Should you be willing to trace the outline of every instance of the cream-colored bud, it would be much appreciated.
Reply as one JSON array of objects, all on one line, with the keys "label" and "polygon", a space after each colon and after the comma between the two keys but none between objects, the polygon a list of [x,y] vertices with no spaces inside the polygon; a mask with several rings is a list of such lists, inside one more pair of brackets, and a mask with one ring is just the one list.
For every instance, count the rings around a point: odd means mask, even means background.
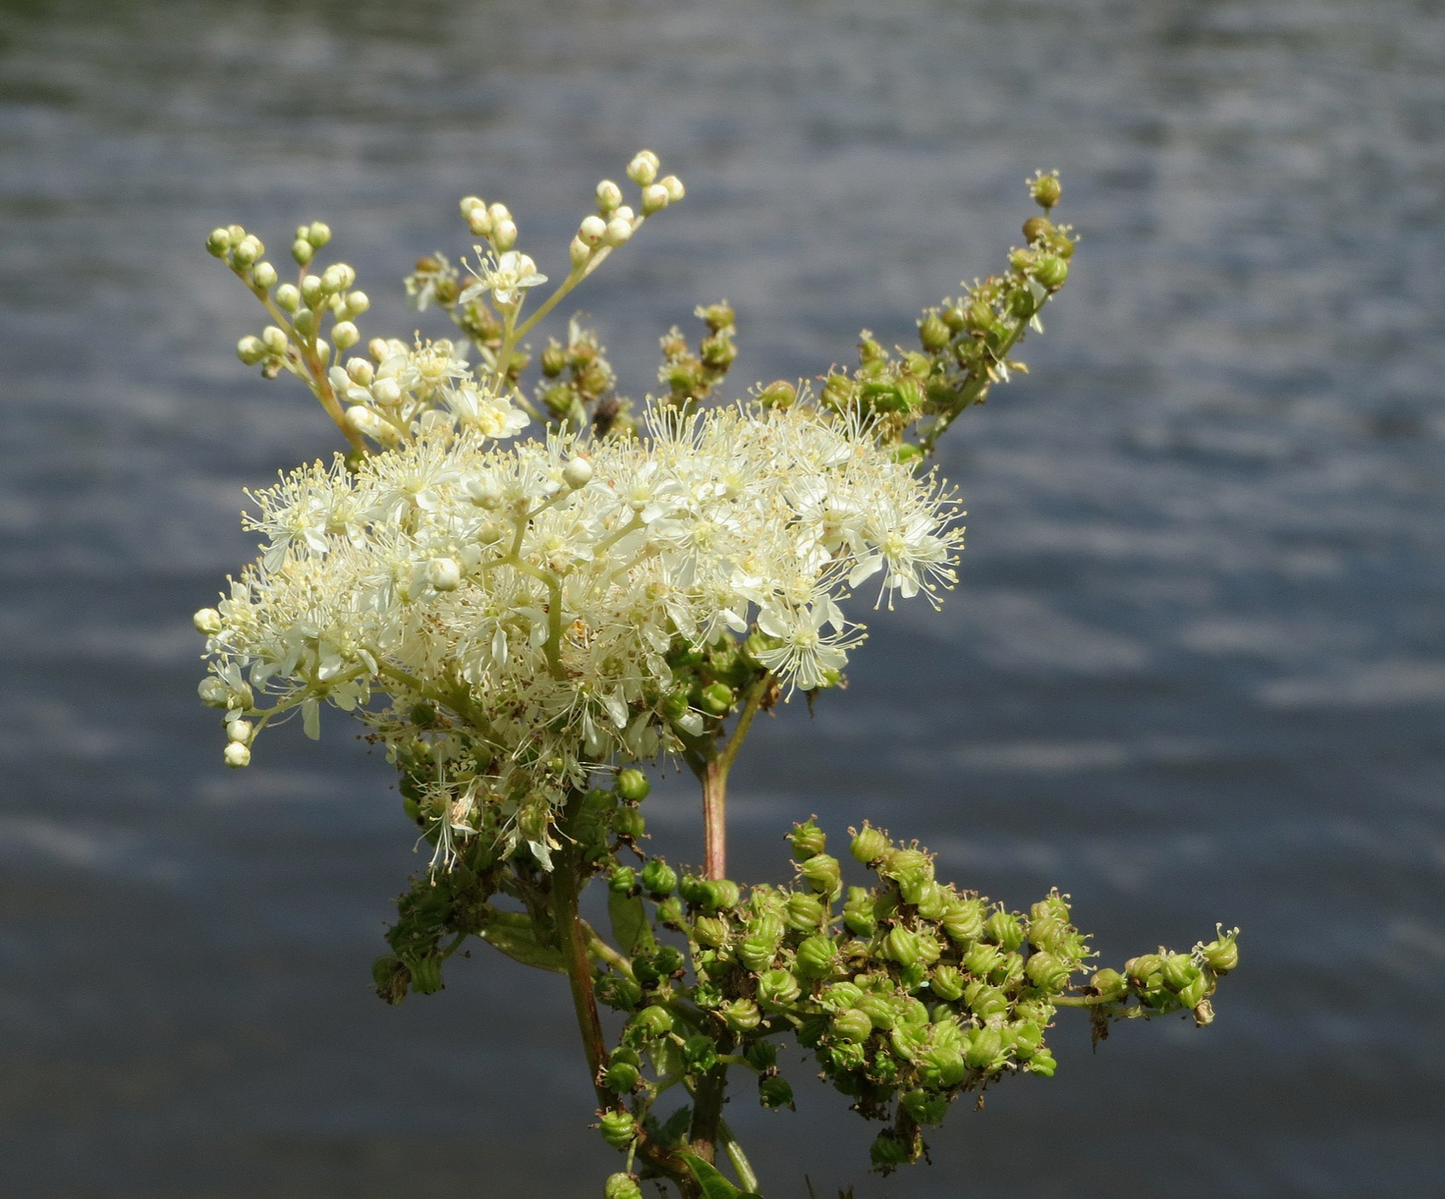
[{"label": "cream-colored bud", "polygon": [[571,488],[575,490],[585,486],[592,476],[592,466],[585,457],[579,456],[569,460],[563,468],[562,475],[564,482]]},{"label": "cream-colored bud", "polygon": [[650,215],[666,207],[670,200],[670,196],[666,188],[659,184],[654,183],[643,188],[641,203],[643,215]]},{"label": "cream-colored bud", "polygon": [[372,396],[378,404],[390,406],[397,403],[401,397],[401,388],[395,379],[388,377],[376,381],[371,388]]},{"label": "cream-colored bud", "polygon": [[494,479],[486,477],[468,479],[465,484],[465,489],[473,504],[484,509],[494,510],[501,506],[503,499],[503,492]]},{"label": "cream-colored bud", "polygon": [[264,329],[261,339],[267,351],[274,355],[284,354],[288,344],[287,334],[277,326],[271,325]]},{"label": "cream-colored bud", "polygon": [[461,584],[461,568],[455,559],[448,557],[432,559],[427,568],[427,578],[432,587],[439,592],[448,592],[456,590]]},{"label": "cream-colored bud", "polygon": [[345,374],[350,381],[360,386],[370,387],[374,378],[374,366],[369,360],[358,357],[353,357],[348,360],[345,367]]},{"label": "cream-colored bud", "polygon": [[368,408],[362,405],[352,405],[346,409],[345,415],[348,423],[352,428],[365,435],[380,439],[386,427],[384,422]]},{"label": "cream-colored bud", "polygon": [[214,676],[208,676],[199,683],[197,690],[200,699],[207,707],[223,709],[228,706],[230,698],[230,691],[227,685],[219,678]]},{"label": "cream-colored bud", "polygon": [[317,338],[314,344],[317,357],[324,363],[329,359],[331,351],[330,345],[323,339]]},{"label": "cream-colored bud", "polygon": [[364,291],[356,290],[347,294],[345,298],[345,308],[347,315],[353,318],[368,311],[370,307],[369,297]]},{"label": "cream-colored bud", "polygon": [[660,163],[657,155],[649,150],[642,150],[632,159],[627,168],[627,176],[635,183],[644,187],[653,183],[657,175]]},{"label": "cream-colored bud", "polygon": [[268,291],[276,284],[278,276],[274,265],[268,261],[263,261],[256,264],[252,270],[252,281],[254,285]]},{"label": "cream-colored bud", "polygon": [[309,306],[315,306],[320,302],[325,293],[322,278],[313,274],[308,274],[303,277],[300,286],[302,299]]},{"label": "cream-colored bud", "polygon": [[345,283],[345,272],[340,264],[334,264],[326,269],[320,279],[322,294],[328,296],[336,294],[343,290]]},{"label": "cream-colored bud", "polygon": [[511,249],[515,245],[518,235],[518,229],[515,223],[509,219],[502,219],[494,222],[491,238],[494,247],[498,250],[504,252]]},{"label": "cream-colored bud", "polygon": [[583,266],[592,258],[593,248],[583,241],[580,236],[575,236],[569,244],[569,262],[573,268],[579,268]]},{"label": "cream-colored bud", "polygon": [[604,241],[608,246],[618,246],[630,239],[633,231],[632,221],[615,216],[607,225]]},{"label": "cream-colored bud", "polygon": [[464,218],[469,218],[472,212],[477,209],[486,210],[486,203],[480,197],[473,195],[469,195],[461,200],[459,205],[461,213]]},{"label": "cream-colored bud", "polygon": [[282,310],[294,314],[301,305],[301,298],[299,290],[294,284],[287,282],[277,287],[274,296],[275,301]]},{"label": "cream-colored bud", "polygon": [[337,322],[333,329],[333,340],[338,350],[345,350],[356,344],[359,340],[360,335],[356,325],[349,321]]},{"label": "cream-colored bud", "polygon": [[253,732],[253,726],[251,722],[243,719],[236,719],[228,722],[226,726],[226,734],[230,742],[249,743]]},{"label": "cream-colored bud", "polygon": [[598,183],[596,190],[596,200],[599,212],[605,216],[613,212],[622,203],[622,193],[620,187],[614,182],[610,180],[603,180]]},{"label": "cream-colored bud", "polygon": [[223,754],[225,763],[228,767],[241,768],[249,765],[251,758],[251,750],[244,744],[237,741],[232,741],[227,744]]},{"label": "cream-colored bud", "polygon": [[312,245],[319,249],[328,243],[331,239],[332,234],[328,225],[320,221],[315,221],[308,226],[305,235],[306,240]]},{"label": "cream-colored bud", "polygon": [[249,266],[257,260],[263,251],[262,243],[252,235],[247,235],[232,249],[232,258],[234,263],[239,266]]},{"label": "cream-colored bud", "polygon": [[612,219],[621,219],[630,222],[634,221],[636,215],[632,207],[624,204],[616,208],[612,214]]},{"label": "cream-colored bud", "polygon": [[467,215],[467,223],[469,231],[476,236],[487,237],[492,233],[494,222],[489,212],[484,208],[476,208]]},{"label": "cream-colored bud", "polygon": [[487,210],[494,224],[506,220],[512,220],[512,215],[508,207],[504,204],[498,202],[490,205]]},{"label": "cream-colored bud", "polygon": [[293,321],[293,327],[297,334],[304,338],[308,338],[314,333],[316,326],[316,311],[310,308],[303,308],[295,314]]},{"label": "cream-colored bud", "polygon": [[379,364],[390,354],[390,347],[386,339],[377,337],[370,340],[367,346],[367,352],[373,361]]},{"label": "cream-colored bud", "polygon": [[659,181],[662,186],[668,190],[670,202],[677,202],[685,197],[685,189],[683,183],[676,175],[667,175]]},{"label": "cream-colored bud", "polygon": [[223,619],[216,608],[206,607],[197,611],[193,616],[193,623],[197,631],[208,636],[219,633],[223,627]]},{"label": "cream-colored bud", "polygon": [[240,339],[237,345],[237,354],[240,360],[246,365],[253,365],[261,361],[266,355],[266,347],[260,339],[254,336],[247,336]]},{"label": "cream-colored bud", "polygon": [[231,247],[232,243],[229,230],[222,226],[212,230],[207,239],[206,245],[209,252],[216,257],[224,257]]},{"label": "cream-colored bud", "polygon": [[601,243],[606,231],[606,222],[600,217],[596,215],[589,215],[583,219],[579,225],[577,237],[589,246],[595,246]]}]

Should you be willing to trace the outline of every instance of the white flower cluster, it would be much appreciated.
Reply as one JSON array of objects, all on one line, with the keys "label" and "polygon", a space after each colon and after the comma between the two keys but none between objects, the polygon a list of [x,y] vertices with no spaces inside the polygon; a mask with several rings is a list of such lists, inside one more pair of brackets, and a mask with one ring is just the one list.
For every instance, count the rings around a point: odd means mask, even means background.
[{"label": "white flower cluster", "polygon": [[[573,434],[497,447],[474,426],[437,427],[348,469],[317,463],[254,495],[263,550],[217,606],[196,613],[211,665],[202,698],[228,711],[228,763],[245,764],[254,734],[281,714],[300,707],[314,736],[321,702],[362,713],[398,759],[425,747],[449,827],[468,828],[481,803],[502,804],[521,825],[527,808],[554,804],[608,762],[649,760],[704,730],[705,714],[689,706],[673,665],[679,652],[731,638],[786,691],[831,686],[863,632],[840,612],[839,601],[865,580],[878,579],[878,599],[935,593],[954,582],[952,564],[963,542],[956,504],[935,479],[900,464],[856,422],[830,422],[808,405],[775,412],[752,406],[651,417],[644,438],[585,443]],[[391,699],[385,711],[361,712],[376,691]]]}]

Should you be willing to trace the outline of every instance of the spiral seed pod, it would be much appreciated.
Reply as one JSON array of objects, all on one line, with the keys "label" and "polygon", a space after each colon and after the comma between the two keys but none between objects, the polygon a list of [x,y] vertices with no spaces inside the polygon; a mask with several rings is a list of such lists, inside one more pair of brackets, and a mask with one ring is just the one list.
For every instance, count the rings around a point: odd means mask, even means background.
[{"label": "spiral seed pod", "polygon": [[949,896],[945,888],[933,882],[923,889],[915,904],[918,914],[926,920],[939,921],[948,910]]},{"label": "spiral seed pod", "polygon": [[699,904],[705,911],[714,912],[736,908],[740,899],[740,887],[736,882],[726,879],[708,880],[701,885]]},{"label": "spiral seed pod", "polygon": [[635,1139],[637,1131],[636,1123],[631,1113],[624,1111],[607,1111],[602,1114],[599,1126],[604,1140],[613,1148],[624,1149]]},{"label": "spiral seed pod", "polygon": [[1050,994],[1056,994],[1062,991],[1067,984],[1069,977],[1069,969],[1053,955],[1042,950],[1030,956],[1024,972],[1033,985]]},{"label": "spiral seed pod", "polygon": [[1163,957],[1160,973],[1165,986],[1172,991],[1179,992],[1200,977],[1200,969],[1187,954],[1174,953]]},{"label": "spiral seed pod", "polygon": [[935,966],[930,977],[930,988],[938,998],[950,1002],[956,1001],[962,996],[965,985],[964,974],[956,967],[945,963]]},{"label": "spiral seed pod", "polygon": [[671,894],[677,886],[677,872],[661,859],[653,858],[644,865],[640,877],[643,888],[652,896],[666,896]]},{"label": "spiral seed pod", "polygon": [[793,1091],[789,1083],[779,1075],[772,1075],[759,1078],[759,1102],[764,1107],[773,1110],[784,1107],[793,1107],[794,1103]]},{"label": "spiral seed pod", "polygon": [[810,932],[820,928],[827,914],[822,900],[818,896],[802,892],[794,892],[789,896],[786,906],[786,920],[789,927],[798,932]]},{"label": "spiral seed pod", "polygon": [[986,921],[984,927],[984,935],[990,940],[1010,952],[1018,949],[1023,942],[1024,936],[1022,927],[1016,915],[999,910],[992,913]]},{"label": "spiral seed pod", "polygon": [[832,938],[820,933],[807,938],[799,944],[796,956],[796,968],[798,973],[805,978],[823,978],[833,971],[836,960],[836,951]]},{"label": "spiral seed pod", "polygon": [[609,1176],[604,1189],[604,1199],[641,1199],[642,1192],[638,1181],[630,1174],[618,1172]]},{"label": "spiral seed pod", "polygon": [[862,1012],[868,1017],[873,1028],[886,1031],[893,1029],[899,1021],[900,1015],[899,1007],[890,997],[880,994],[867,994],[862,997],[854,1010]]},{"label": "spiral seed pod", "polygon": [[900,1097],[900,1104],[914,1122],[923,1126],[941,1124],[949,1105],[949,1097],[923,1088],[913,1088]]},{"label": "spiral seed pod", "polygon": [[615,894],[626,895],[631,891],[636,882],[636,872],[633,867],[625,865],[619,865],[614,867],[609,876],[608,884],[609,890]]},{"label": "spiral seed pod", "polygon": [[643,1009],[635,1015],[629,1023],[629,1028],[633,1030],[644,1040],[651,1040],[664,1036],[672,1030],[674,1023],[674,1018],[668,1009],[654,1003]]},{"label": "spiral seed pod", "polygon": [[761,1021],[761,1012],[756,1002],[746,998],[738,998],[725,1003],[720,1010],[725,1022],[732,1031],[742,1033],[756,1029]]},{"label": "spiral seed pod", "polygon": [[850,851],[852,857],[864,865],[869,865],[883,858],[892,848],[892,843],[885,831],[873,827],[866,822],[860,831],[849,830],[852,836]]},{"label": "spiral seed pod", "polygon": [[801,990],[798,980],[790,971],[779,968],[766,970],[760,977],[757,986],[757,995],[760,1005],[771,1007],[785,1007],[791,1005],[799,997]]},{"label": "spiral seed pod", "polygon": [[1008,998],[1002,991],[980,980],[976,980],[966,985],[964,993],[964,1001],[970,1012],[981,1019],[1006,1014],[1009,1008]]},{"label": "spiral seed pod", "polygon": [[726,919],[714,916],[701,916],[693,923],[692,934],[697,943],[713,948],[718,948],[727,945],[732,927]]},{"label": "spiral seed pod", "polygon": [[1148,990],[1151,986],[1150,980],[1161,972],[1163,961],[1162,957],[1158,954],[1144,954],[1131,959],[1125,963],[1125,972],[1131,983],[1142,989]]},{"label": "spiral seed pod", "polygon": [[954,942],[962,945],[971,942],[981,936],[985,920],[985,907],[980,899],[961,899],[949,904],[942,917],[941,922],[946,933]]},{"label": "spiral seed pod", "polygon": [[814,817],[810,817],[807,822],[794,824],[789,838],[794,856],[799,862],[804,862],[816,855],[824,852],[826,845],[826,834],[816,825]]},{"label": "spiral seed pod", "polygon": [[987,978],[998,968],[1004,957],[1003,951],[997,946],[984,943],[978,943],[971,947],[964,956],[963,963],[970,974],[980,978]]},{"label": "spiral seed pod", "polygon": [[867,1013],[857,1008],[850,1008],[839,1012],[832,1018],[831,1029],[833,1034],[855,1044],[861,1044],[872,1034],[874,1026]]},{"label": "spiral seed pod", "polygon": [[1217,974],[1222,974],[1237,968],[1239,959],[1237,939],[1239,929],[1226,934],[1222,933],[1215,941],[1198,947],[1197,952],[1207,966]]},{"label": "spiral seed pod", "polygon": [[825,896],[830,901],[835,901],[842,895],[841,867],[836,858],[819,850],[800,863],[800,872],[815,893]]},{"label": "spiral seed pod", "polygon": [[750,971],[761,974],[768,971],[776,956],[778,943],[764,937],[748,936],[736,947],[736,956]]},{"label": "spiral seed pod", "polygon": [[873,909],[872,899],[864,888],[855,886],[848,889],[848,897],[843,909],[844,924],[850,932],[859,937],[871,937],[878,927],[878,921]]},{"label": "spiral seed pod", "polygon": [[964,1060],[969,1068],[992,1072],[1002,1063],[1003,1051],[1001,1034],[997,1028],[987,1027],[972,1030],[968,1035],[966,1047],[963,1054]]},{"label": "spiral seed pod", "polygon": [[1105,1002],[1116,1002],[1125,998],[1128,992],[1129,981],[1118,971],[1107,968],[1098,971],[1091,977],[1090,985]]},{"label": "spiral seed pod", "polygon": [[618,1094],[631,1093],[641,1082],[641,1074],[637,1066],[628,1061],[612,1061],[605,1071],[603,1081],[606,1088]]},{"label": "spiral seed pod", "polygon": [[1043,1077],[1052,1077],[1056,1071],[1057,1061],[1049,1051],[1043,1051],[1033,1055],[1027,1064],[1027,1068],[1030,1072]]}]

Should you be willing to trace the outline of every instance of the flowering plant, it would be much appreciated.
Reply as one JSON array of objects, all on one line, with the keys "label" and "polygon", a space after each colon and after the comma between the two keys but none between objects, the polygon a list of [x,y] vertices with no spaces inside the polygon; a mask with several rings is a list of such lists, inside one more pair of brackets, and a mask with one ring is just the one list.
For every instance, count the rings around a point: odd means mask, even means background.
[{"label": "flowering plant", "polygon": [[[569,247],[569,274],[527,318],[529,292],[545,283],[505,205],[462,200],[476,263],[424,258],[406,282],[415,307],[445,310],[461,336],[420,341],[373,338],[353,357],[369,301],[346,264],[314,265],[331,232],[319,221],[296,231],[297,280],[282,282],[259,240],[238,226],[214,230],[207,243],[264,304],[272,323],[237,346],[243,363],[300,377],[339,427],[349,450],[251,494],[261,553],[194,622],[207,639],[202,701],[223,713],[227,765],[248,766],[260,732],[298,712],[313,739],[326,704],[358,717],[398,771],[404,808],[434,852],[403,897],[373,978],[384,1000],[440,990],[442,964],[473,935],[519,961],[567,976],[604,1136],[626,1159],[605,1186],[608,1199],[631,1199],[650,1178],[711,1199],[759,1192],[756,1174],[721,1113],[731,1071],[753,1075],[763,1107],[792,1106],[777,1043],[795,1038],[861,1115],[888,1122],[871,1144],[871,1163],[884,1172],[923,1155],[922,1128],[940,1122],[953,1098],[1013,1074],[1053,1074],[1046,1034],[1059,1007],[1087,1007],[1101,1038],[1112,1018],[1180,1011],[1208,1025],[1216,981],[1237,963],[1236,933],[1096,971],[1065,897],[1053,891],[1023,914],[936,880],[932,855],[869,825],[851,831],[850,856],[874,875],[872,887],[849,885],[813,818],[792,827],[796,874],[790,885],[744,887],[726,876],[727,775],[758,711],[835,688],[865,632],[849,604],[858,591],[877,608],[950,589],[964,538],[956,496],[927,461],[941,433],[1016,369],[1015,347],[1067,279],[1075,239],[1051,218],[1061,190],[1054,174],[1029,180],[1038,207],[1006,269],[921,315],[918,350],[887,351],[865,332],[857,369],[834,369],[814,385],[776,381],[735,402],[710,401],[736,355],[734,313],[724,302],[697,309],[705,330],[695,351],[676,327],[662,338],[661,395],[638,407],[615,392],[615,374],[596,335],[574,320],[537,355],[537,382],[526,334],[651,216],[683,198],[683,185],[644,150],[628,165],[637,207],[605,179]],[[646,766],[680,760],[702,785],[702,864],[683,872],[645,850]],[[579,895],[596,878],[606,882],[610,930],[581,918]]]}]

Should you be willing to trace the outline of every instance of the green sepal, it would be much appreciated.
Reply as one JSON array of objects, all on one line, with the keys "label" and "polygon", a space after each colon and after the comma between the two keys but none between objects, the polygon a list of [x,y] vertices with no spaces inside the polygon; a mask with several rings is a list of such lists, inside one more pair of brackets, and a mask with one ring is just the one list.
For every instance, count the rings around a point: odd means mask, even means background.
[{"label": "green sepal", "polygon": [[635,954],[639,948],[650,948],[654,941],[647,919],[643,903],[639,896],[608,891],[608,912],[615,941],[619,949],[629,957]]},{"label": "green sepal", "polygon": [[725,1178],[714,1166],[695,1154],[685,1153],[680,1155],[691,1173],[704,1199],[763,1199],[756,1192],[743,1192]]},{"label": "green sepal", "polygon": [[566,973],[566,966],[560,949],[538,943],[531,918],[525,913],[489,909],[476,935],[509,957],[523,964],[560,973]]}]

